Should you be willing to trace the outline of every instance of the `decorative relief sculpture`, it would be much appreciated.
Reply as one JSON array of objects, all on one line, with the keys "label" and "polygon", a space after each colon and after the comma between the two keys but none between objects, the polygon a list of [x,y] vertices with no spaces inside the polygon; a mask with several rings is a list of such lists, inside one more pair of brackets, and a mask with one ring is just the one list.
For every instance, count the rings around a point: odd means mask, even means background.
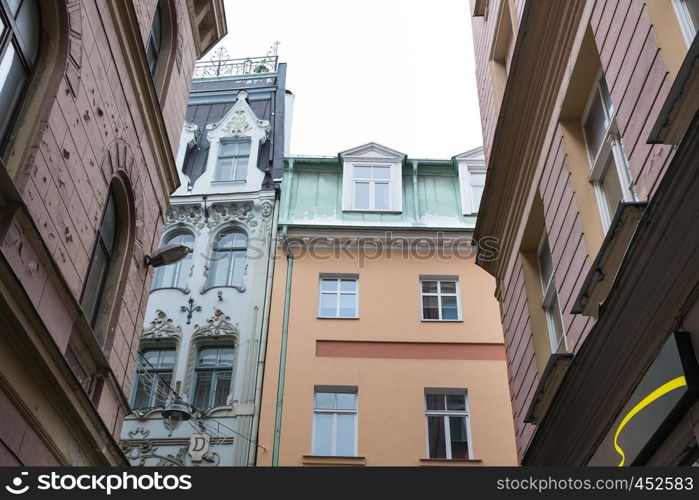
[{"label": "decorative relief sculpture", "polygon": [[237,325],[233,325],[230,320],[230,317],[224,314],[220,309],[214,308],[214,314],[211,318],[207,319],[206,324],[200,326],[195,324],[195,331],[193,334],[192,338],[201,337],[233,336],[235,341],[237,341],[239,334],[239,329]]},{"label": "decorative relief sculpture", "polygon": [[165,226],[167,226],[178,223],[184,223],[198,230],[204,227],[205,223],[204,211],[199,205],[190,205],[188,206],[174,206],[168,209],[165,215]]},{"label": "decorative relief sculpture", "polygon": [[172,319],[168,318],[166,314],[161,310],[156,310],[156,316],[154,320],[150,322],[148,327],[143,329],[141,336],[144,339],[152,339],[173,337],[178,339],[182,337],[182,332],[180,327],[173,324]]}]

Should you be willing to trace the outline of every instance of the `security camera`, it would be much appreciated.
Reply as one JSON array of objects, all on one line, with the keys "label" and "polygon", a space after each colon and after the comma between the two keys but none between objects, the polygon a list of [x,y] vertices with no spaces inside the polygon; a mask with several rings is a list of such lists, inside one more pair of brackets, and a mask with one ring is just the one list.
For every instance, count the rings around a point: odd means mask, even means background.
[{"label": "security camera", "polygon": [[169,244],[155,250],[149,255],[145,255],[145,262],[146,266],[159,267],[177,262],[185,258],[190,251],[190,248],[185,245],[179,244]]}]

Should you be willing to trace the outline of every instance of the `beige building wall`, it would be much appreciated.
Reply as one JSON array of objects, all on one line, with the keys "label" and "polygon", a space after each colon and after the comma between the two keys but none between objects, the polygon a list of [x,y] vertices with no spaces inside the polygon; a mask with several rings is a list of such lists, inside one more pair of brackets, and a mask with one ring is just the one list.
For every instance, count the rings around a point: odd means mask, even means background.
[{"label": "beige building wall", "polygon": [[[279,465],[330,464],[365,465],[516,465],[517,461],[502,334],[493,280],[470,259],[403,260],[400,255],[365,262],[361,268],[359,259],[325,253],[313,257],[307,256],[295,259],[293,267],[279,461]],[[468,389],[473,461],[428,461],[424,394],[426,388]],[[356,386],[358,406],[358,458],[311,456],[314,387],[318,385]],[[259,435],[258,465],[271,465],[272,461],[287,265],[286,257],[281,250],[275,271]],[[421,320],[419,275],[456,275],[460,281],[462,322],[425,322]],[[318,319],[319,273],[355,273],[359,275],[359,319]]]}]

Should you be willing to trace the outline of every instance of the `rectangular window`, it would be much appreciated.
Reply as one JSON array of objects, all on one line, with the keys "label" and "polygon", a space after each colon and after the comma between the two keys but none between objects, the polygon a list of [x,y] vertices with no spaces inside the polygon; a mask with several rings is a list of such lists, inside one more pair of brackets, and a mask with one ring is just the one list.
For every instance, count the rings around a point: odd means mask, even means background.
[{"label": "rectangular window", "polygon": [[250,141],[228,141],[221,142],[217,162],[215,181],[245,181],[247,177],[247,172],[251,146]]},{"label": "rectangular window", "polygon": [[635,189],[614,116],[614,110],[603,73],[600,73],[588,102],[583,121],[583,129],[591,170],[589,178],[596,191],[602,223],[605,231],[609,228],[619,203],[636,200]]},{"label": "rectangular window", "polygon": [[234,347],[206,347],[198,350],[194,378],[194,406],[199,409],[207,409],[225,405],[231,388],[233,369]]},{"label": "rectangular window", "polygon": [[426,416],[428,457],[434,459],[472,459],[470,440],[470,426],[466,390],[427,390],[425,395],[426,401]]},{"label": "rectangular window", "polygon": [[358,318],[358,278],[350,276],[322,276],[320,280],[320,290],[319,317],[324,318]]},{"label": "rectangular window", "polygon": [[690,46],[699,29],[699,0],[672,0],[675,7],[683,34],[688,45]]},{"label": "rectangular window", "polygon": [[353,170],[352,183],[353,187],[352,196],[352,208],[358,210],[391,210],[393,206],[391,196],[391,185],[392,181],[391,169],[391,165],[354,165]]},{"label": "rectangular window", "polygon": [[471,213],[475,214],[479,212],[479,209],[485,184],[486,172],[484,169],[469,169],[468,171],[471,206]]},{"label": "rectangular window", "polygon": [[457,321],[461,319],[459,303],[458,277],[443,278],[421,277],[420,283],[422,310],[422,319],[428,321]]},{"label": "rectangular window", "polygon": [[542,307],[545,313],[547,322],[552,353],[559,353],[568,352],[567,340],[565,335],[556,287],[552,257],[546,233],[544,233],[540,242],[537,253],[539,272],[541,283],[543,298]]},{"label": "rectangular window", "polygon": [[357,456],[357,388],[353,387],[328,389],[316,388],[315,395],[312,444],[313,454],[320,456]]},{"label": "rectangular window", "polygon": [[169,394],[176,354],[175,349],[162,349],[160,350],[147,350],[142,352],[139,357],[139,363],[137,368],[132,407],[138,409],[159,407],[164,406]]}]

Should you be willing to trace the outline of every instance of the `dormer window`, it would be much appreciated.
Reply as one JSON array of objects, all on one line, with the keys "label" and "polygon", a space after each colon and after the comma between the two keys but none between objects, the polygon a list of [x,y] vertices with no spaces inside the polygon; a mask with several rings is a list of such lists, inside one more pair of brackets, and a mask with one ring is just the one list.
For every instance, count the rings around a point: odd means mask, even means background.
[{"label": "dormer window", "polygon": [[251,144],[250,140],[239,140],[235,141],[225,141],[221,142],[217,161],[215,181],[245,181],[247,177],[247,172],[250,154]]},{"label": "dormer window", "polygon": [[353,165],[352,208],[356,210],[391,210],[392,205],[391,200],[391,165]]},{"label": "dormer window", "polygon": [[369,143],[340,153],[343,167],[343,190],[342,207],[343,211],[402,212],[402,165],[405,159],[405,155],[375,143]]}]

